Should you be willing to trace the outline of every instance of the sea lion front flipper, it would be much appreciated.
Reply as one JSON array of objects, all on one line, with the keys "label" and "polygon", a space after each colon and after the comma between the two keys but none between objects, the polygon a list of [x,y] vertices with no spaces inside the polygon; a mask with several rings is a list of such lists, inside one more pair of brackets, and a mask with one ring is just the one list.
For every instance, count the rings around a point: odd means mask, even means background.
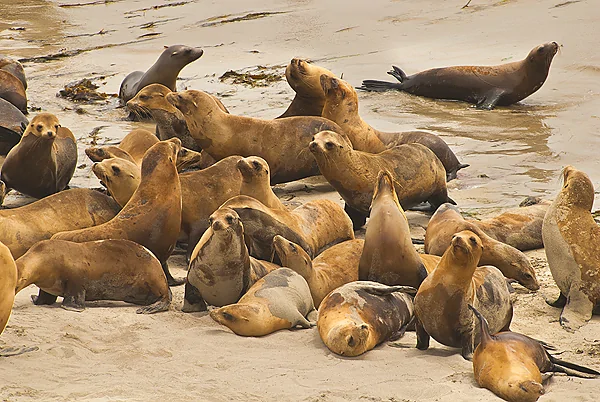
[{"label": "sea lion front flipper", "polygon": [[591,319],[594,305],[589,299],[588,296],[581,291],[579,282],[575,282],[571,284],[566,305],[564,307],[560,317],[560,323],[568,332],[574,332]]},{"label": "sea lion front flipper", "polygon": [[484,98],[479,100],[477,104],[477,108],[479,109],[492,110],[496,105],[504,93],[504,91],[498,88],[495,88],[489,92],[485,94]]},{"label": "sea lion front flipper", "polygon": [[353,230],[357,230],[361,228],[365,225],[366,221],[368,215],[361,212],[357,210],[345,203],[345,205],[344,209],[350,218],[353,224]]},{"label": "sea lion front flipper", "polygon": [[547,304],[553,307],[562,308],[566,305],[567,301],[567,297],[564,295],[561,292],[556,300],[552,301],[548,299],[545,300]]},{"label": "sea lion front flipper", "polygon": [[39,347],[35,346],[31,347],[8,347],[0,348],[0,357],[8,357],[15,356],[30,352],[39,350]]},{"label": "sea lion front flipper", "polygon": [[178,286],[183,284],[187,281],[186,280],[185,278],[177,278],[177,279],[172,276],[169,270],[167,262],[165,261],[166,262],[161,262],[161,265],[165,274],[169,286]]},{"label": "sea lion front flipper", "polygon": [[79,288],[80,289],[74,288],[76,289],[66,289],[65,293],[61,307],[66,310],[78,312],[82,312],[85,308],[85,289]]},{"label": "sea lion front flipper", "polygon": [[391,337],[387,340],[392,342],[398,340],[403,337],[408,328],[415,322],[416,317],[414,314],[409,321],[405,324],[400,327],[398,331],[391,335]]},{"label": "sea lion front flipper", "polygon": [[306,318],[311,324],[311,326],[316,326],[317,321],[318,317],[318,312],[317,310],[313,308],[313,310],[307,314]]},{"label": "sea lion front flipper", "polygon": [[396,66],[392,66],[393,70],[389,71],[388,74],[392,76],[398,80],[401,83],[405,81],[407,77],[403,70]]},{"label": "sea lion front flipper", "polygon": [[430,340],[430,336],[422,325],[418,318],[417,318],[415,322],[416,331],[417,339],[417,343],[416,347],[420,350],[427,350],[429,346]]},{"label": "sea lion front flipper", "polygon": [[293,322],[292,328],[299,326],[304,329],[310,328],[316,325],[315,323],[311,322],[310,322],[303,316],[298,312],[298,316],[295,322],[294,324]]},{"label": "sea lion front flipper", "polygon": [[51,305],[55,303],[57,299],[57,296],[50,294],[46,292],[39,288],[39,292],[37,296],[33,295],[31,297],[34,304],[35,305]]},{"label": "sea lion front flipper", "polygon": [[136,310],[137,315],[138,314],[151,314],[164,311],[168,311],[170,304],[170,298],[168,299],[161,299],[147,306],[142,307]]},{"label": "sea lion front flipper", "polygon": [[198,289],[194,286],[187,282],[185,284],[184,303],[181,311],[188,313],[193,312],[197,312],[208,311],[206,303]]}]

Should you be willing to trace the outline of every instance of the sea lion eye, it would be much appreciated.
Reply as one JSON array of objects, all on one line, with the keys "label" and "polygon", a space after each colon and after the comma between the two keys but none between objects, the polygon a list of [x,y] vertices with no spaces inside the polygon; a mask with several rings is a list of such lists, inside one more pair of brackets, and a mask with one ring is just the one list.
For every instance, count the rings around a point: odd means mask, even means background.
[{"label": "sea lion eye", "polygon": [[475,237],[470,237],[470,242],[474,245],[478,244],[477,243],[477,241]]},{"label": "sea lion eye", "polygon": [[146,95],[140,95],[140,100],[147,100],[148,98],[148,96]]},{"label": "sea lion eye", "polygon": [[529,273],[525,273],[523,274],[524,278],[528,280],[533,279],[532,275],[529,274]]},{"label": "sea lion eye", "polygon": [[214,218],[213,217],[209,217],[208,221],[210,226],[212,226],[213,222],[214,222]]},{"label": "sea lion eye", "polygon": [[58,129],[60,126],[61,125],[57,124],[54,126],[57,131]]},{"label": "sea lion eye", "polygon": [[227,217],[226,215],[226,220],[229,225],[230,223],[230,225],[234,223],[234,217],[230,215],[228,215]]},{"label": "sea lion eye", "polygon": [[259,165],[258,161],[253,161],[252,163],[255,169],[256,167],[256,169],[260,168],[260,163]]},{"label": "sea lion eye", "polygon": [[37,131],[42,131],[43,127],[43,126],[42,124],[38,124],[36,127]]},{"label": "sea lion eye", "polygon": [[326,142],[325,147],[327,148],[325,149],[331,150],[335,147],[333,143],[331,142]]},{"label": "sea lion eye", "polygon": [[112,168],[113,172],[118,175],[118,173],[119,175],[121,171],[119,167],[113,165]]},{"label": "sea lion eye", "polygon": [[226,312],[223,312],[222,314],[224,319],[228,320],[229,321],[234,321],[235,319],[236,318],[232,315]]},{"label": "sea lion eye", "polygon": [[188,55],[191,51],[191,49],[187,49],[186,48],[185,53],[188,53]]}]

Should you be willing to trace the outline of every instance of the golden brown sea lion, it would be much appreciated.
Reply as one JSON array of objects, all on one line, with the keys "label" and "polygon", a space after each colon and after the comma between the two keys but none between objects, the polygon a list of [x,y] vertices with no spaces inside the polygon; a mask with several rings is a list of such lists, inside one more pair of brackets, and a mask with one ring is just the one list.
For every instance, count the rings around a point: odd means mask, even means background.
[{"label": "golden brown sea lion", "polygon": [[207,311],[207,303],[219,307],[237,302],[255,282],[279,266],[275,264],[250,257],[244,241],[244,227],[238,215],[234,210],[227,208],[221,208],[212,214],[209,219],[210,225],[192,252],[185,290],[184,303],[182,311],[186,312]]},{"label": "golden brown sea lion", "polygon": [[9,248],[0,242],[0,335],[1,335],[8,321],[11,314],[15,296],[15,289],[17,281],[17,269]]},{"label": "golden brown sea lion", "polygon": [[77,161],[77,147],[75,138],[69,129],[61,127],[57,117],[49,113],[40,113],[33,118],[27,127],[20,141],[8,154],[2,166],[0,177],[6,186],[36,198],[42,198],[65,189],[74,173]]},{"label": "golden brown sea lion", "polygon": [[528,259],[523,253],[511,246],[493,239],[477,226],[474,222],[465,220],[454,205],[443,204],[435,213],[430,220],[425,235],[425,253],[441,256],[447,250],[451,243],[453,235],[464,230],[469,230],[475,233],[480,239],[484,247],[482,256],[479,262],[480,265],[492,265],[498,268],[508,278],[515,279],[523,286],[531,290],[538,290],[539,286],[534,269]]},{"label": "golden brown sea lion", "polygon": [[421,284],[414,300],[415,312],[417,319],[417,348],[423,350],[429,347],[430,336],[443,345],[462,349],[461,354],[465,359],[471,359],[474,348],[480,342],[480,335],[475,320],[468,307],[470,303],[488,317],[492,331],[509,330],[513,313],[513,309],[507,284],[502,274],[497,268],[489,266],[477,267],[483,248],[481,241],[475,233],[466,230],[453,235],[452,244],[444,254],[438,266]]},{"label": "golden brown sea lion", "polygon": [[403,292],[415,292],[414,288],[403,286],[388,286],[376,282],[364,281],[356,281],[344,285],[329,293],[323,300],[319,309],[317,325],[320,336],[326,346],[334,353],[345,356],[357,356],[366,352],[383,342],[400,338],[413,320],[414,307],[412,297]]},{"label": "golden brown sea lion", "polygon": [[212,310],[210,314],[213,319],[219,323],[226,326],[239,336],[263,336],[282,329],[289,329],[297,326],[308,328],[315,325],[316,313],[307,283],[300,275],[288,268],[280,268],[271,272],[255,283],[241,299],[238,303]]},{"label": "golden brown sea lion", "polygon": [[0,98],[5,99],[19,109],[22,113],[27,114],[27,99],[25,89],[20,79],[6,70],[0,69]]},{"label": "golden brown sea lion", "polygon": [[559,46],[555,41],[534,47],[524,60],[495,66],[460,66],[431,69],[408,76],[395,65],[389,73],[401,82],[395,83],[373,80],[364,80],[360,89],[375,91],[383,91],[394,89],[429,98],[459,100],[475,104],[480,108],[491,109],[497,106],[506,106],[516,103],[532,94],[541,88],[547,77],[553,57],[557,53]]},{"label": "golden brown sea lion", "polygon": [[23,68],[20,62],[16,60],[10,58],[0,54],[0,69],[9,72],[20,80],[25,90],[27,89],[27,83],[25,73]]},{"label": "golden brown sea lion", "polygon": [[222,111],[211,96],[201,91],[190,90],[166,95],[166,99],[181,111],[185,117],[190,132],[200,147],[218,160],[231,155],[258,156],[266,160],[271,170],[271,184],[287,182],[319,174],[319,169],[307,147],[314,135],[323,130],[341,131],[338,125],[325,118],[311,116],[293,117],[271,120],[265,120],[242,116],[233,116]]},{"label": "golden brown sea lion", "polygon": [[593,184],[587,175],[571,166],[563,168],[563,187],[545,215],[542,232],[548,264],[553,277],[561,293],[559,299],[552,305],[556,307],[564,307],[560,317],[562,327],[572,332],[578,329],[591,319],[594,308],[600,304],[600,230],[591,213],[595,195]]},{"label": "golden brown sea lion", "polygon": [[277,234],[273,239],[273,247],[281,262],[281,266],[288,267],[302,276],[308,283],[314,303],[317,308],[325,297],[333,290],[347,283],[358,280],[358,265],[363,247],[364,241],[360,239],[350,240],[334,245],[321,253],[314,260],[298,245]]},{"label": "golden brown sea lion", "polygon": [[121,207],[125,206],[139,186],[141,179],[141,169],[133,162],[117,157],[104,160],[93,165],[92,170],[102,185],[106,187],[109,193]]},{"label": "golden brown sea lion", "polygon": [[432,151],[420,144],[407,144],[394,147],[375,155],[369,153],[353,150],[351,142],[346,138],[332,131],[324,131],[315,135],[309,147],[315,158],[323,175],[338,192],[346,203],[346,209],[353,221],[355,229],[365,224],[373,195],[374,185],[381,170],[387,170],[392,174],[396,191],[401,205],[405,209],[425,201],[429,202],[433,209],[450,200],[447,194],[446,181],[446,173],[442,164]]},{"label": "golden brown sea lion", "polygon": [[256,199],[268,207],[274,209],[279,209],[288,210],[274,193],[270,185],[270,174],[269,167],[266,161],[259,157],[254,156],[240,159],[236,165],[242,176],[242,184],[240,190],[240,194],[250,196]]},{"label": "golden brown sea lion", "polygon": [[137,310],[137,313],[153,313],[168,310],[171,300],[171,293],[160,263],[148,249],[132,241],[119,239],[115,241],[111,239],[79,243],[61,240],[45,240],[37,243],[21,257],[16,262],[18,273],[16,294],[31,284],[38,286],[42,297],[32,296],[34,304],[54,304],[58,295],[63,297],[62,307],[68,310],[81,311],[85,310],[85,301],[104,300],[124,301],[147,306]]},{"label": "golden brown sea lion", "polygon": [[90,228],[66,232],[57,233],[51,238],[79,242],[107,239],[126,239],[134,241],[146,247],[156,255],[163,267],[164,271],[170,285],[174,285],[184,283],[173,278],[168,269],[167,261],[176,243],[181,227],[181,217],[182,203],[180,183],[175,164],[177,154],[182,143],[175,138],[165,141],[161,141],[150,148],[146,153],[142,162],[141,179],[140,185],[124,208],[109,222]]}]

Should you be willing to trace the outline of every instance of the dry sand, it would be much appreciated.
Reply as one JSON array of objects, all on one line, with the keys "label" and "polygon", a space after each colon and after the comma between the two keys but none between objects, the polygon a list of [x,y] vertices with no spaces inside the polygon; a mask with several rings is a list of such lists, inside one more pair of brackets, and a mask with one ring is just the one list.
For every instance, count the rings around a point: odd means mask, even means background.
[{"label": "dry sand", "polygon": [[[257,89],[218,81],[223,72],[265,66],[278,75],[293,56],[308,57],[356,85],[366,78],[385,78],[391,64],[397,64],[409,74],[427,68],[456,64],[496,64],[521,59],[536,45],[553,40],[565,45],[555,59],[546,85],[522,104],[489,112],[476,110],[463,103],[431,101],[400,93],[360,94],[362,118],[381,130],[395,131],[415,128],[431,130],[444,137],[462,161],[472,165],[450,184],[450,194],[465,211],[481,217],[518,204],[524,196],[536,195],[551,199],[558,188],[558,172],[568,162],[589,173],[596,187],[600,189],[600,167],[598,163],[600,91],[600,54],[597,49],[600,8],[595,0],[473,1],[467,9],[460,9],[466,1],[373,1],[361,2],[293,0],[259,1],[184,1],[182,5],[144,10],[140,9],[178,1],[117,0],[103,4],[73,7],[59,7],[93,0],[0,0],[0,53],[22,58],[110,44],[133,43],[85,52],[46,63],[25,63],[30,104],[56,114],[78,137],[80,166],[72,183],[76,186],[98,187],[82,149],[92,143],[115,143],[133,128],[152,126],[128,121],[115,100],[99,105],[77,105],[54,96],[66,83],[88,77],[101,84],[100,91],[116,93],[123,77],[130,71],[149,67],[165,45],[180,43],[204,47],[205,56],[182,71],[179,87],[203,89],[220,96],[232,113],[271,118],[283,112],[294,95],[284,80]],[[457,353],[434,342],[426,353],[415,349],[414,332],[392,345],[386,343],[358,358],[341,358],[326,350],[315,329],[283,331],[261,338],[240,338],[202,314],[182,314],[183,287],[175,288],[171,311],[151,316],[135,315],[136,307],[120,303],[91,303],[84,313],[67,312],[58,306],[40,307],[31,304],[32,285],[17,296],[11,319],[0,339],[0,346],[39,346],[39,351],[0,360],[0,397],[4,400],[112,400],[303,401],[477,401],[498,400],[488,391],[475,386],[471,365]],[[515,284],[513,329],[556,345],[563,358],[600,369],[600,319],[596,317],[574,335],[563,330],[557,321],[561,310],[549,307],[543,299],[559,294],[546,265],[543,250],[529,252],[543,287],[535,294]],[[600,382],[555,376],[540,401],[598,401]],[[277,187],[277,194],[292,204],[323,197],[341,201],[319,178]],[[421,236],[428,217],[412,212],[409,216],[415,237]],[[183,256],[180,249],[170,262],[175,276],[185,276]],[[283,12],[235,22],[228,20],[261,12]],[[24,198],[10,194],[9,205],[24,203]]]}]

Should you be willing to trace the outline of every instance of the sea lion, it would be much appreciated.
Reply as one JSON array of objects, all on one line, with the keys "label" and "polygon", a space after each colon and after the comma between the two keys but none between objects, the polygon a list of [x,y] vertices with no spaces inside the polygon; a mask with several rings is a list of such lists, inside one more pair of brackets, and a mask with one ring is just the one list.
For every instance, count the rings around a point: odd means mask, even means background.
[{"label": "sea lion", "polygon": [[259,156],[267,162],[271,170],[271,184],[287,182],[319,174],[319,168],[307,148],[314,134],[324,130],[342,131],[338,125],[325,118],[311,116],[293,117],[271,120],[266,120],[228,114],[222,111],[211,96],[201,91],[189,90],[166,95],[166,99],[183,113],[192,136],[201,148],[218,160],[231,155],[252,156]]},{"label": "sea lion", "polygon": [[502,332],[492,335],[485,317],[469,304],[469,307],[479,320],[481,331],[481,341],[475,350],[473,357],[473,366],[474,376],[479,386],[488,389],[501,398],[508,401],[521,402],[535,402],[544,392],[541,373],[554,372],[561,372],[570,375],[585,378],[594,378],[600,375],[598,371],[561,360],[551,355],[547,350],[555,350],[550,346],[527,336],[511,331]]},{"label": "sea lion", "polygon": [[251,197],[242,195],[231,198],[220,207],[227,207],[235,210],[244,223],[245,233],[245,239],[250,251],[250,254],[256,258],[267,260],[271,257],[273,237],[278,234],[299,245],[313,258],[326,248],[346,240],[354,239],[351,220],[344,211],[337,203],[327,199],[311,201],[291,211],[269,208],[257,200]]},{"label": "sea lion", "polygon": [[339,355],[353,357],[364,353],[386,341],[400,339],[413,319],[414,307],[412,297],[403,292],[415,293],[415,289],[407,286],[388,286],[376,282],[364,281],[356,281],[344,285],[334,290],[326,296],[320,306],[317,324],[319,334],[325,345],[333,352]]},{"label": "sea lion", "polygon": [[18,276],[16,294],[32,283],[39,287],[42,297],[32,296],[34,304],[53,304],[58,296],[64,297],[61,307],[73,311],[84,311],[85,301],[104,300],[124,301],[144,306],[136,312],[148,314],[168,310],[171,300],[171,293],[160,263],[148,249],[132,241],[120,239],[112,239],[79,243],[61,240],[45,240],[37,243],[16,261]]},{"label": "sea lion", "polygon": [[234,210],[227,208],[220,208],[208,218],[210,225],[192,252],[185,290],[184,303],[182,311],[186,312],[207,311],[207,303],[219,307],[238,302],[253,284],[269,272],[279,268],[278,265],[250,257],[244,241],[244,227],[238,215]]},{"label": "sea lion", "polygon": [[418,288],[429,272],[433,271],[439,262],[440,257],[422,259],[412,243],[409,225],[403,210],[399,203],[395,190],[392,175],[387,171],[380,171],[375,186],[370,212],[370,216],[365,235],[365,246],[360,257],[359,270],[359,279],[378,282],[388,285],[404,285]]},{"label": "sea lion", "polygon": [[0,178],[7,186],[35,198],[42,198],[65,189],[74,173],[77,161],[77,147],[75,138],[69,129],[61,127],[57,117],[49,113],[40,113],[34,117],[25,130],[19,143],[10,150],[2,167]]},{"label": "sea lion", "polygon": [[482,242],[475,233],[465,230],[453,236],[451,245],[445,253],[436,269],[430,273],[420,286],[414,300],[415,312],[417,319],[416,327],[417,333],[417,348],[424,350],[429,347],[430,336],[440,343],[450,347],[462,348],[461,355],[470,361],[474,349],[480,341],[480,334],[473,316],[467,306],[471,304],[488,317],[491,330],[495,333],[501,330],[508,331],[512,319],[513,309],[507,284],[502,273],[496,268],[491,266],[477,267],[483,248]]},{"label": "sea lion", "polygon": [[140,164],[147,150],[159,141],[155,134],[145,129],[134,129],[125,136],[121,141],[119,145],[120,149],[128,153],[134,160],[138,164]]},{"label": "sea lion", "polygon": [[459,100],[475,104],[480,108],[492,109],[496,106],[507,106],[516,103],[529,96],[541,88],[548,75],[551,63],[560,46],[555,42],[550,42],[538,46],[532,49],[526,58],[520,61],[494,66],[460,66],[431,69],[408,76],[396,66],[389,73],[401,82],[395,83],[373,80],[364,80],[360,89],[374,91],[384,91],[392,89],[403,91],[416,95],[437,99]]},{"label": "sea lion", "polygon": [[[15,289],[17,281],[17,269],[9,248],[0,242],[0,336],[6,326],[12,311],[15,295]],[[0,348],[1,353],[2,348]]]},{"label": "sea lion", "polygon": [[314,260],[298,245],[277,234],[273,239],[273,246],[283,266],[290,268],[302,276],[308,283],[315,306],[318,308],[324,298],[333,290],[347,283],[358,280],[358,265],[364,243],[363,239],[348,240],[330,247],[317,256]]},{"label": "sea lion", "polygon": [[560,291],[560,298],[552,305],[556,307],[564,307],[560,317],[561,326],[572,333],[590,320],[595,306],[600,306],[600,254],[599,250],[600,238],[600,230],[591,213],[595,195],[593,184],[585,173],[571,166],[566,166],[562,172],[563,186],[559,193],[545,215],[542,232],[546,255],[551,273]]},{"label": "sea lion", "polygon": [[182,284],[183,281],[174,279],[169,272],[167,261],[176,243],[181,227],[181,220],[182,202],[180,182],[176,169],[176,156],[182,143],[176,138],[170,140],[158,142],[146,152],[142,164],[140,185],[124,208],[111,220],[103,224],[90,228],[66,232],[57,233],[51,238],[79,242],[107,239],[126,239],[134,241],[148,248],[158,259],[161,263],[168,281],[170,285]]},{"label": "sea lion", "polygon": [[241,299],[238,303],[219,308],[211,311],[210,316],[219,323],[226,326],[239,336],[263,336],[279,330],[299,326],[303,328],[314,327],[317,313],[314,307],[309,288],[303,277],[288,268],[280,268],[271,272],[255,283]]},{"label": "sea lion", "polygon": [[92,171],[100,181],[101,184],[106,187],[109,193],[121,207],[124,207],[137,189],[141,180],[141,169],[133,162],[120,158],[110,158],[94,164],[92,168]]},{"label": "sea lion", "polygon": [[352,219],[356,229],[364,225],[373,196],[374,184],[380,171],[387,170],[392,174],[397,195],[404,210],[427,200],[433,209],[446,202],[453,202],[447,194],[445,169],[440,161],[431,150],[420,144],[406,144],[397,146],[377,154],[373,154],[353,150],[351,142],[346,138],[332,131],[324,131],[315,135],[309,147],[315,158],[322,174],[339,193],[346,203],[346,211]]},{"label": "sea lion", "polygon": [[195,48],[183,45],[165,46],[165,48],[155,63],[145,72],[139,71],[135,71],[127,75],[121,84],[119,92],[119,97],[124,104],[131,99],[142,89],[148,85],[156,83],[164,85],[172,91],[176,91],[176,80],[180,71],[187,65],[201,57],[203,54],[203,50],[199,48]]},{"label": "sea lion", "polygon": [[474,222],[465,220],[455,206],[448,204],[444,204],[438,208],[428,223],[425,236],[425,252],[429,254],[440,255],[444,254],[452,242],[453,235],[464,230],[469,230],[475,233],[480,239],[484,247],[482,256],[479,261],[479,265],[492,265],[498,268],[508,278],[515,279],[523,286],[530,290],[538,290],[540,286],[537,280],[535,271],[529,260],[522,252],[511,246],[493,239],[477,226]]},{"label": "sea lion", "polygon": [[266,161],[259,157],[254,156],[240,159],[237,164],[237,167],[242,176],[242,184],[240,190],[240,195],[247,195],[256,199],[271,209],[279,209],[288,210],[274,193],[270,185],[270,174],[269,167]]},{"label": "sea lion", "polygon": [[455,155],[443,139],[432,133],[421,131],[415,131],[400,133],[391,133],[378,131],[365,122],[359,115],[358,98],[357,94],[353,87],[345,81],[329,75],[322,75],[320,81],[326,99],[323,109],[323,116],[339,124],[352,143],[354,149],[371,153],[378,153],[390,146],[411,143],[419,143],[431,149],[443,164],[446,171],[447,181],[455,179],[457,171],[470,165],[460,163]]},{"label": "sea lion", "polygon": [[0,156],[6,156],[11,149],[18,144],[22,137],[22,133],[29,123],[29,122],[22,112],[9,102],[0,98]]},{"label": "sea lion", "polygon": [[10,58],[0,54],[0,70],[3,70],[9,72],[20,80],[25,90],[27,89],[27,82],[24,70],[22,64],[18,61]]},{"label": "sea lion", "polygon": [[334,74],[328,70],[310,63],[309,61],[297,58],[293,58],[287,67],[285,73],[287,81],[290,86],[296,93],[292,102],[284,113],[277,118],[297,116],[322,116],[323,107],[325,103],[325,98],[320,85],[320,77],[323,75],[334,76]]},{"label": "sea lion", "polygon": [[27,99],[25,89],[19,78],[7,71],[0,69],[0,98],[5,99],[19,109],[22,113],[27,114]]}]

